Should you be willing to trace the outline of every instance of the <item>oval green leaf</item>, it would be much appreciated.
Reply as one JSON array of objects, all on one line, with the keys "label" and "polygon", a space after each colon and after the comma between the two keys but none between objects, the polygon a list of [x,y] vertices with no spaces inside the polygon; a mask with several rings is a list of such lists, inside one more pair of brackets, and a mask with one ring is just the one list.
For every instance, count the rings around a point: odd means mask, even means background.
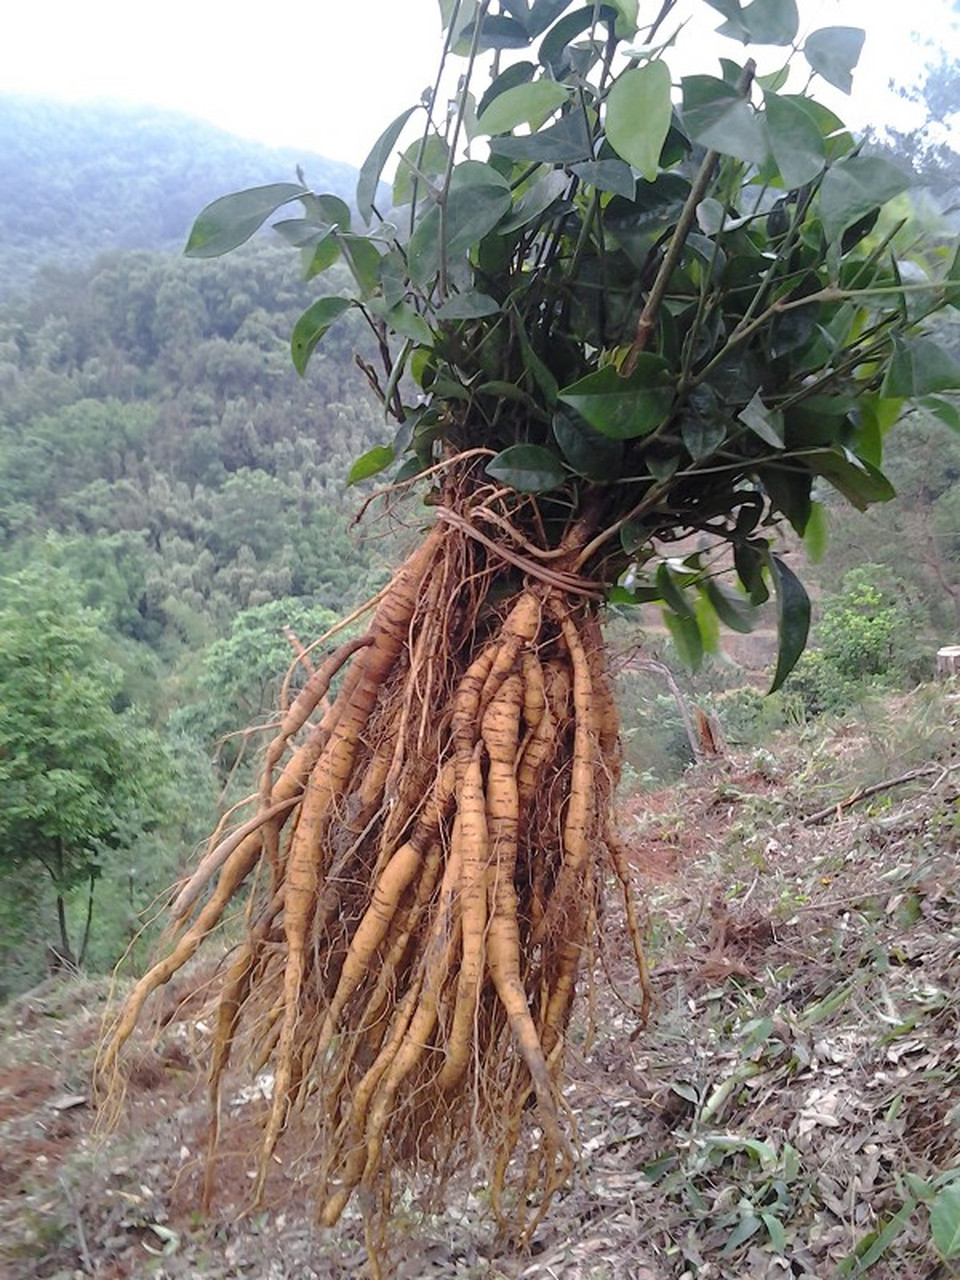
[{"label": "oval green leaf", "polygon": [[799,27],[799,13],[795,0],[755,0],[734,14],[718,29],[718,33],[748,43],[781,46],[792,45]]},{"label": "oval green leaf", "polygon": [[501,307],[493,297],[476,290],[467,290],[451,295],[434,313],[437,319],[450,320],[462,320],[480,318],[498,313]]},{"label": "oval green leaf", "polygon": [[931,339],[923,336],[908,338],[896,336],[894,340],[894,353],[883,385],[882,396],[894,398],[909,398],[960,389],[960,364],[953,355]]},{"label": "oval green leaf", "polygon": [[623,443],[599,433],[574,411],[561,407],[554,412],[552,424],[554,436],[570,468],[577,474],[595,483],[612,483],[619,479],[623,460]]},{"label": "oval green leaf", "polygon": [[223,255],[247,241],[278,208],[309,193],[307,188],[300,184],[276,183],[249,189],[221,197],[209,204],[198,216],[193,225],[184,251],[187,257],[209,258]]},{"label": "oval green leaf", "polygon": [[930,1207],[930,1230],[933,1241],[940,1254],[946,1259],[960,1256],[960,1183],[954,1181],[938,1191]]},{"label": "oval green leaf", "polygon": [[708,578],[701,588],[720,621],[729,628],[741,634],[749,634],[754,628],[757,618],[757,609],[746,596],[721,583]]},{"label": "oval green leaf", "polygon": [[357,208],[362,218],[369,224],[373,214],[377,189],[384,166],[392,153],[405,125],[410,117],[419,106],[409,108],[396,118],[380,136],[361,167],[357,185],[356,200]]},{"label": "oval green leaf", "polygon": [[700,626],[695,614],[685,615],[678,615],[668,608],[663,608],[664,622],[683,664],[694,673],[699,669],[703,661],[704,647]]},{"label": "oval green leaf", "polygon": [[562,390],[558,398],[573,408],[597,430],[607,436],[623,440],[647,435],[662,425],[669,415],[674,401],[674,390],[668,380],[669,368],[664,360],[648,353],[642,353],[638,359],[636,370],[629,378],[622,378],[614,366],[608,366],[590,374]]},{"label": "oval green leaf", "polygon": [[706,147],[749,163],[761,163],[766,159],[769,148],[764,126],[749,104],[733,86],[722,80],[707,75],[692,75],[683,78],[683,119],[691,139]]},{"label": "oval green leaf", "polygon": [[291,348],[293,363],[298,373],[302,376],[314,349],[335,320],[341,316],[352,304],[352,300],[339,297],[321,298],[303,313],[294,327],[291,338]]},{"label": "oval green leaf", "polygon": [[831,243],[837,241],[849,226],[907,189],[909,185],[909,178],[896,164],[880,156],[856,155],[842,159],[831,167],[824,177],[820,191],[820,208],[825,236]]},{"label": "oval green leaf", "polygon": [[390,446],[378,445],[369,450],[354,462],[349,471],[346,482],[348,486],[355,484],[378,474],[391,465],[395,458],[394,449]]},{"label": "oval green leaf", "polygon": [[786,187],[795,188],[812,181],[819,175],[825,164],[825,151],[821,133],[811,116],[790,98],[769,92],[764,95],[767,126],[774,161]]},{"label": "oval green leaf", "polygon": [[484,185],[470,183],[449,189],[443,219],[439,207],[434,205],[418,223],[408,245],[408,262],[411,278],[419,283],[426,283],[438,272],[441,256],[441,241],[445,238],[447,262],[463,256],[478,244],[499,222],[511,205],[511,195],[506,185]]},{"label": "oval green leaf", "polygon": [[566,478],[566,472],[560,459],[554,451],[543,446],[520,444],[508,447],[491,460],[485,469],[489,475],[521,492],[538,493],[547,492],[560,486]]},{"label": "oval green leaf", "polygon": [[769,692],[774,692],[781,687],[805,649],[809,632],[811,612],[810,600],[801,582],[793,572],[778,556],[770,554],[767,559],[778,603],[778,652],[776,670]]},{"label": "oval green leaf", "polygon": [[478,118],[476,131],[480,136],[507,133],[521,124],[529,124],[535,131],[561,106],[567,101],[570,91],[567,87],[547,79],[539,79],[533,82],[520,84],[505,90],[496,97]]},{"label": "oval green leaf", "polygon": [[606,114],[606,138],[617,154],[640,171],[645,180],[653,182],[657,175],[661,151],[671,123],[671,75],[665,61],[657,59],[642,67],[623,72],[615,82],[608,96]]},{"label": "oval green leaf", "polygon": [[812,69],[830,84],[848,94],[852,88],[852,72],[859,61],[865,39],[864,29],[842,26],[835,26],[820,29],[813,32],[806,38],[803,53]]},{"label": "oval green leaf", "polygon": [[764,442],[776,449],[783,449],[785,444],[785,429],[782,411],[767,408],[763,403],[758,390],[749,403],[738,415],[739,419]]}]

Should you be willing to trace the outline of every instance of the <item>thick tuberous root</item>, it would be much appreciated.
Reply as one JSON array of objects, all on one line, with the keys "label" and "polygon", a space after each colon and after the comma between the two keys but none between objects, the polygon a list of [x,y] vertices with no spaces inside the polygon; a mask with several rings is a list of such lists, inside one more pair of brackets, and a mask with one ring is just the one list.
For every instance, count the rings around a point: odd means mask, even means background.
[{"label": "thick tuberous root", "polygon": [[241,892],[247,892],[247,935],[222,973],[209,1079],[212,1120],[207,1192],[214,1193],[222,1081],[233,1055],[273,1074],[274,1091],[264,1122],[256,1195],[264,1196],[293,1112],[304,1109],[318,1140],[311,1146],[321,1222],[333,1224],[356,1192],[364,1205],[388,1206],[395,1170],[415,1166],[441,1180],[464,1162],[485,1161],[494,1211],[519,1239],[530,1230],[574,1167],[571,1137],[560,1089],[565,1035],[605,868],[614,872],[627,896],[628,922],[644,985],[643,956],[622,853],[609,833],[609,804],[618,771],[616,723],[593,602],[566,590],[562,577],[519,573],[457,527],[438,524],[393,577],[362,639],[329,656],[267,750],[256,814],[208,855],[179,898],[171,950],[135,986],[101,1054],[101,1076],[110,1081],[149,996],[187,962]]}]

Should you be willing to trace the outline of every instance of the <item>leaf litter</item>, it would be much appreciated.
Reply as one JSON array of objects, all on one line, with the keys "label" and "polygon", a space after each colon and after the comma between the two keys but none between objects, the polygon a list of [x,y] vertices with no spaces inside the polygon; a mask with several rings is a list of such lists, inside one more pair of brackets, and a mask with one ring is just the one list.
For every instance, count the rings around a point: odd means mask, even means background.
[{"label": "leaf litter", "polygon": [[[484,1188],[461,1185],[446,1208],[427,1203],[412,1184],[398,1200],[390,1275],[579,1280],[764,1280],[855,1276],[939,1280],[960,1274],[960,800],[958,704],[947,692],[922,690],[858,722],[787,734],[763,752],[733,753],[692,770],[667,794],[628,797],[621,805],[621,827],[648,910],[648,934],[657,1004],[650,1028],[639,1033],[629,938],[615,910],[602,922],[591,987],[579,999],[570,1033],[565,1101],[578,1125],[580,1168],[522,1257],[491,1235]],[[153,1041],[143,1039],[122,1122],[99,1129],[88,1084],[109,984],[82,978],[52,980],[10,1004],[0,1040],[0,1271],[12,1280],[93,1275],[109,1280],[251,1277],[332,1280],[361,1273],[365,1256],[359,1211],[330,1233],[313,1225],[306,1173],[311,1136],[306,1126],[268,1211],[248,1212],[257,1139],[273,1081],[234,1073],[224,1099],[242,1123],[218,1171],[223,1190],[219,1214],[205,1221],[198,1211],[206,1120],[202,1069],[211,1030],[203,1017],[210,964],[193,968],[166,997]],[[925,771],[902,785],[843,802],[906,768]],[[826,804],[838,805],[834,819],[804,822]]]}]

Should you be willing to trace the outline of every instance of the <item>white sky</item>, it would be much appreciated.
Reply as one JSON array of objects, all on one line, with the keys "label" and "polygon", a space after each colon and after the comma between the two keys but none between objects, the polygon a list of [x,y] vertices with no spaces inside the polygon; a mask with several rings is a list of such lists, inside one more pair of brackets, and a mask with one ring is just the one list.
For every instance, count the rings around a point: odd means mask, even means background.
[{"label": "white sky", "polygon": [[[437,0],[284,0],[277,5],[240,6],[235,0],[16,0],[6,5],[0,29],[0,92],[39,93],[68,100],[107,99],[172,108],[196,115],[241,136],[299,147],[359,165],[382,128],[420,95],[433,76],[441,41]],[[805,29],[837,24],[865,27],[869,35],[850,101],[839,95],[830,103],[852,127],[891,122],[907,129],[920,120],[886,91],[887,81],[915,82],[926,60],[936,59],[942,46],[960,58],[960,32],[953,0],[800,0]],[[697,31],[712,29],[721,19],[699,1]],[[783,52],[771,51],[759,71],[775,69]],[[641,16],[659,10],[659,0],[641,0]],[[675,77],[690,69],[669,58]],[[739,47],[719,41],[734,58]]]}]

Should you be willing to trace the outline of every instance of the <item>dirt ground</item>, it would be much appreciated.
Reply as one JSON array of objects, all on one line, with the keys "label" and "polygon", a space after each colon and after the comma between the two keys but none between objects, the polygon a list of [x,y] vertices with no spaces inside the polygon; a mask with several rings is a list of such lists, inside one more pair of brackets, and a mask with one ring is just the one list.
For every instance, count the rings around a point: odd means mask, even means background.
[{"label": "dirt ground", "polygon": [[[866,1275],[883,1280],[941,1280],[960,1275],[960,781],[957,701],[940,694],[889,709],[888,741],[849,724],[701,766],[668,792],[625,797],[620,822],[646,903],[657,1002],[651,1025],[641,1030],[634,1009],[636,984],[614,898],[571,1033],[566,1098],[577,1125],[581,1167],[522,1257],[497,1240],[486,1218],[484,1187],[454,1186],[449,1207],[433,1212],[412,1187],[401,1194],[383,1274],[403,1279],[435,1277],[573,1280],[772,1280]],[[327,1233],[311,1222],[307,1175],[310,1134],[306,1128],[283,1147],[266,1211],[248,1209],[257,1131],[270,1081],[235,1074],[230,1083],[215,1216],[198,1211],[206,1128],[203,1070],[209,1034],[204,995],[210,961],[164,997],[161,1030],[139,1046],[122,1114],[112,1128],[97,1111],[89,1079],[110,988],[106,980],[54,979],[8,1006],[0,1036],[0,1274],[5,1280],[132,1279],[330,1280],[362,1274],[366,1260],[357,1215]]]}]

